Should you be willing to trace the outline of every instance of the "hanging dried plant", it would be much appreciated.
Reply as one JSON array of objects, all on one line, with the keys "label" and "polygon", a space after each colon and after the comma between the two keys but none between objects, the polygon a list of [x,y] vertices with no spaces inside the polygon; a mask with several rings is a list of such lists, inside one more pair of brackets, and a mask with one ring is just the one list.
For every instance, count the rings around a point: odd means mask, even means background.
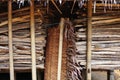
[{"label": "hanging dried plant", "polygon": [[104,5],[104,12],[106,12],[107,7],[110,9],[112,9],[112,5],[115,4],[119,4],[119,1],[118,3],[119,0],[101,0]]},{"label": "hanging dried plant", "polygon": [[78,0],[78,4],[79,8],[83,8],[82,7],[85,3],[86,2],[88,1],[86,0]]},{"label": "hanging dried plant", "polygon": [[76,43],[75,38],[74,27],[73,27],[71,22],[70,21],[66,21],[65,24],[65,37],[67,40],[67,44],[68,42],[67,47],[67,76],[68,80],[83,80],[81,73],[82,68],[79,63],[78,64],[75,55],[76,57],[76,48],[75,41]]}]

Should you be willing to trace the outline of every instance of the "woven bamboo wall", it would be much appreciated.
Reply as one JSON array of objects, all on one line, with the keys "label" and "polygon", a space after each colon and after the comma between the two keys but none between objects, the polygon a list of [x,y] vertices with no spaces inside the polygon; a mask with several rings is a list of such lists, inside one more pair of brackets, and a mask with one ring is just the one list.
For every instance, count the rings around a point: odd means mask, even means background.
[{"label": "woven bamboo wall", "polygon": [[[53,28],[49,28],[48,33],[47,46],[46,55],[46,59],[45,64],[46,62],[45,67],[45,80],[57,80],[57,75],[58,61],[58,53],[59,39],[59,27],[51,27]],[[67,80],[66,77],[66,43],[64,39],[63,44],[63,49],[62,64],[62,69],[61,80]]]}]

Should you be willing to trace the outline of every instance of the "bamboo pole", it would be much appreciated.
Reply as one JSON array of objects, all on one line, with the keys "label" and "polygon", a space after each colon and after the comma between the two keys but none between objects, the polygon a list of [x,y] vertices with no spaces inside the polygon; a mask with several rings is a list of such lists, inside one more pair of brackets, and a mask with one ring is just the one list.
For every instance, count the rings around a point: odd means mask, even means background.
[{"label": "bamboo pole", "polygon": [[32,80],[37,80],[37,76],[36,67],[36,59],[35,46],[35,28],[34,15],[34,0],[31,0],[30,5],[30,17],[31,21],[30,19],[30,24],[31,38],[31,48],[32,62]]},{"label": "bamboo pole", "polygon": [[73,13],[74,5],[75,7],[76,0],[74,0],[71,11],[71,15]]},{"label": "bamboo pole", "polygon": [[64,24],[64,18],[61,18],[61,21],[59,25],[60,29],[59,42],[59,48],[58,52],[59,50],[58,55],[58,67],[57,76],[57,80],[61,80],[61,72],[62,60],[62,53],[63,41],[63,36]]},{"label": "bamboo pole", "polygon": [[86,70],[87,78],[85,79],[90,80],[91,80],[91,51],[92,37],[92,0],[88,0],[87,7],[88,10],[87,15],[88,20],[87,21],[87,47],[86,45],[87,49],[87,57]]},{"label": "bamboo pole", "polygon": [[56,8],[61,15],[62,13],[62,12],[59,8],[54,1],[55,0],[51,0],[51,1]]},{"label": "bamboo pole", "polygon": [[13,56],[13,48],[12,35],[12,1],[10,0],[8,0],[8,28],[9,42],[9,55],[10,69],[10,80],[14,80],[15,76],[14,73],[14,69]]}]

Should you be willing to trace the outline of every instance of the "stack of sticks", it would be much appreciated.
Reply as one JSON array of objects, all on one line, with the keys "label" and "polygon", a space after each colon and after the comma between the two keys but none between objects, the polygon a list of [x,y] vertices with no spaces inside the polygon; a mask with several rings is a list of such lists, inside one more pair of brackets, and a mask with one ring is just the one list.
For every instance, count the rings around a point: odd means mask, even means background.
[{"label": "stack of sticks", "polygon": [[[13,30],[12,28],[13,34],[13,38],[12,41],[13,39],[13,44],[14,60],[14,65],[15,69],[20,70],[31,69],[31,47],[30,34],[31,36],[30,31],[30,19],[29,8],[23,8],[13,11],[13,18],[12,20],[13,24],[12,22],[13,26],[12,24]],[[45,26],[42,25],[43,21],[43,17],[42,12],[41,12],[39,7],[37,6],[35,10],[35,40],[36,48],[35,46],[36,52],[36,56],[37,68],[43,69],[44,67],[44,51],[45,53],[44,49],[46,44],[46,39],[47,33],[46,35],[46,30]],[[0,69],[9,69],[9,55],[8,40],[9,42],[8,37],[8,22],[7,13],[1,13],[0,16],[1,17],[0,22],[1,20],[0,27]]]},{"label": "stack of sticks", "polygon": [[[111,20],[105,17],[104,16],[104,20],[100,20],[100,17],[97,21],[93,20],[92,25],[93,23],[92,34],[92,47],[91,45],[92,49],[92,68],[95,69],[115,69],[120,68],[120,25],[120,21],[114,21],[114,18],[112,19]],[[79,29],[78,28],[76,32],[77,42],[76,41],[77,50],[78,54],[76,55],[77,61],[81,63],[81,64],[85,66],[86,64],[86,27],[82,26],[80,26]],[[98,21],[98,23],[96,22]]]}]

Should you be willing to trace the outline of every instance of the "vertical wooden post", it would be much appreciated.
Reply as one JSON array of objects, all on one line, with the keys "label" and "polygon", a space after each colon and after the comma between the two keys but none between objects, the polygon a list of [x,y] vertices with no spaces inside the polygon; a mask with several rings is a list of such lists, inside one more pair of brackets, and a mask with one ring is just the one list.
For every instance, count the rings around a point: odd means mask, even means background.
[{"label": "vertical wooden post", "polygon": [[15,76],[14,78],[14,66],[13,59],[14,61],[13,56],[13,48],[12,35],[12,1],[10,0],[8,0],[8,29],[9,43],[9,55],[10,69],[10,80],[14,80]]},{"label": "vertical wooden post", "polygon": [[108,69],[107,71],[107,80],[110,80],[109,74],[110,76],[110,71]]},{"label": "vertical wooden post", "polygon": [[41,80],[41,75],[40,70],[37,70],[37,79],[40,80]]},{"label": "vertical wooden post", "polygon": [[107,71],[108,80],[115,80],[114,77],[114,70],[111,70]]},{"label": "vertical wooden post", "polygon": [[18,73],[14,72],[14,80],[16,80],[16,74]]},{"label": "vertical wooden post", "polygon": [[62,60],[62,53],[63,41],[63,36],[64,24],[64,18],[61,18],[61,21],[59,26],[60,28],[59,43],[59,47],[58,50],[59,48],[58,52],[59,50],[58,55],[58,67],[57,76],[57,80],[61,80],[61,72]]},{"label": "vertical wooden post", "polygon": [[32,80],[37,80],[36,66],[36,55],[35,51],[36,53],[35,48],[35,28],[34,15],[34,0],[31,0],[30,5],[30,24],[31,38],[31,48],[32,62]]},{"label": "vertical wooden post", "polygon": [[86,66],[86,70],[87,78],[85,79],[90,80],[91,80],[91,51],[92,37],[92,0],[88,0],[87,7],[88,12],[87,13],[87,19],[88,17],[87,24],[87,61],[86,64],[87,62]]}]

